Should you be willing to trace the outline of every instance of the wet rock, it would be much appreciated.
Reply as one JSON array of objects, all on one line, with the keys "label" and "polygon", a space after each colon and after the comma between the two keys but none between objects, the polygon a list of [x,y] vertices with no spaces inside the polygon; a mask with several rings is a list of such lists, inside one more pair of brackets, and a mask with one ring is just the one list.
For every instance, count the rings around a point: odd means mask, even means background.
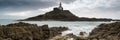
[{"label": "wet rock", "polygon": [[120,29],[120,22],[114,22],[116,23],[103,24],[99,25],[98,27],[91,31],[93,32],[90,33],[90,37],[93,38],[103,39],[108,40],[115,40],[120,39],[120,31],[119,33]]},{"label": "wet rock", "polygon": [[57,35],[61,35],[63,31],[68,30],[68,28],[66,27],[53,27],[51,28],[50,29],[50,33],[51,37],[55,37]]},{"label": "wet rock", "polygon": [[83,40],[87,39],[88,35],[86,32],[80,32],[79,35],[80,39],[85,39]]},{"label": "wet rock", "polygon": [[85,32],[80,32],[79,34],[80,36],[84,36],[88,34]]},{"label": "wet rock", "polygon": [[0,26],[2,26],[1,23]]},{"label": "wet rock", "polygon": [[84,39],[80,37],[75,35],[72,33],[62,36],[59,36],[59,35],[53,38],[52,40],[87,40],[89,39]]},{"label": "wet rock", "polygon": [[[120,22],[114,22],[116,23],[103,24],[99,25],[98,27],[93,30],[92,31],[88,37],[81,37],[77,36],[72,33],[64,36],[59,35],[52,38],[52,40],[119,40],[120,38],[120,31],[119,33],[120,29],[119,31],[120,27]],[[85,35],[87,33],[84,32],[80,32],[80,35]]]},{"label": "wet rock", "polygon": [[[6,25],[1,26],[0,29],[0,39],[5,40],[47,40],[51,37],[54,37],[50,35],[53,34],[55,36],[59,33],[66,30],[65,29],[64,27],[60,27],[56,28],[58,27],[49,28],[48,25],[38,26],[36,24],[32,24],[21,22],[17,23],[14,23]],[[59,28],[60,28],[60,29],[59,30]],[[55,30],[57,31],[54,31]],[[51,33],[51,31],[52,31],[52,32]]]},{"label": "wet rock", "polygon": [[60,35],[56,36],[50,40],[77,40],[73,37],[77,37],[75,35],[74,36],[72,32],[71,34],[70,34],[63,36]]}]

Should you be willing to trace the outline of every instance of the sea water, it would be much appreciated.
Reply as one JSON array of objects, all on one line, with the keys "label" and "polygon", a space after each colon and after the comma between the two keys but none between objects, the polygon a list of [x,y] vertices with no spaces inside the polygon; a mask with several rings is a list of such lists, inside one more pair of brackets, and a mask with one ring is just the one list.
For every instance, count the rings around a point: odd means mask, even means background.
[{"label": "sea water", "polygon": [[[90,21],[92,22],[84,21],[21,21],[24,22],[34,24],[36,24],[40,26],[43,25],[47,24],[49,27],[68,27],[70,29],[61,33],[64,35],[71,33],[76,34],[74,35],[79,35],[80,32],[84,32],[88,33],[92,31],[93,29],[102,23],[112,23],[110,22],[96,22]],[[9,19],[0,19],[0,24],[3,25],[7,25],[7,24],[19,22],[20,21],[17,21]]]}]

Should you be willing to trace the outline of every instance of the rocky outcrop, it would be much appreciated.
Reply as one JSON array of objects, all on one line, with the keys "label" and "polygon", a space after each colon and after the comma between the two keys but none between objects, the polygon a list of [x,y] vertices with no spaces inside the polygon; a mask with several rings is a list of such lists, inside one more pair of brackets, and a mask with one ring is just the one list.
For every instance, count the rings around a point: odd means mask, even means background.
[{"label": "rocky outcrop", "polygon": [[50,40],[89,40],[87,38],[83,38],[75,35],[72,33],[68,34],[63,36],[59,35],[55,37],[54,37]]},{"label": "rocky outcrop", "polygon": [[119,40],[120,38],[120,22],[116,22],[114,23],[106,24],[102,24],[100,25],[96,28],[90,33],[90,39],[98,39],[111,40]]},{"label": "rocky outcrop", "polygon": [[[59,10],[59,9],[48,12],[42,15],[38,15],[39,16],[31,17],[23,20],[19,20],[19,21],[113,21],[112,19],[107,19],[107,18],[86,18],[86,17],[77,17],[76,15],[72,14],[69,10]],[[115,20],[114,21],[115,21]]]},{"label": "rocky outcrop", "polygon": [[[93,30],[92,31],[88,37],[84,37],[83,35],[83,37],[74,35],[75,34],[70,34],[63,36],[58,35],[58,36],[55,37],[51,40],[120,40],[120,22],[114,22],[116,23],[103,24],[99,25],[98,27]],[[80,32],[80,36],[81,35],[87,34],[84,32]]]},{"label": "rocky outcrop", "polygon": [[[113,22],[115,23],[110,23],[104,24],[106,23],[101,24],[94,29],[93,28],[92,33],[91,31],[88,37],[81,36],[83,37],[79,37],[80,39],[81,40],[81,39],[84,40],[120,40],[120,22]],[[84,32],[80,32],[80,36],[81,35],[87,34]]]},{"label": "rocky outcrop", "polygon": [[30,21],[28,20],[33,21],[44,21],[48,20],[61,21],[71,21],[78,20],[78,17],[74,15],[68,10],[53,10],[55,11],[51,11],[46,13],[42,15],[39,15],[35,17],[32,17],[24,20],[27,20]]},{"label": "rocky outcrop", "polygon": [[50,29],[50,34],[51,38],[56,36],[57,35],[61,35],[63,31],[68,30],[68,28],[64,27],[53,27],[51,28]]},{"label": "rocky outcrop", "polygon": [[[69,28],[63,27],[57,27],[49,28],[48,25],[38,26],[36,24],[32,24],[20,22],[19,23],[15,23],[6,25],[1,25],[0,28],[0,40],[47,40],[51,37],[54,37],[50,35],[52,35],[56,36],[57,34],[62,32],[63,31],[67,30]],[[60,28],[60,29],[59,30],[59,28]],[[63,30],[60,30],[61,29]],[[56,30],[58,31],[55,31]],[[53,33],[54,33],[54,34],[53,35]]]}]

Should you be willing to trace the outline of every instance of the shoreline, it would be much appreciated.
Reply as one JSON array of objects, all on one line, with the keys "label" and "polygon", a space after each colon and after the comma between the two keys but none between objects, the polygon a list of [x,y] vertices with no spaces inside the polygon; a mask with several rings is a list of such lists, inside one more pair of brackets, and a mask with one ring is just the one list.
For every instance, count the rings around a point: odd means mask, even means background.
[{"label": "shoreline", "polygon": [[[53,27],[49,28],[48,25],[45,25],[39,26],[36,24],[32,24],[21,22],[17,23],[15,23],[4,25],[0,25],[0,40],[48,40],[48,39],[60,34],[61,34],[62,31],[68,30],[68,28],[66,27]],[[1,35],[1,33],[2,33],[2,34]]]},{"label": "shoreline", "polygon": [[[49,27],[49,28],[54,27],[66,27],[70,29],[69,32],[72,33],[76,34],[75,35],[79,35],[79,32],[83,32],[84,31],[88,33],[94,28],[98,25],[102,23],[112,23],[110,22],[88,22],[84,21],[76,22],[78,21],[74,22],[70,22],[66,21],[68,22],[60,21],[21,21],[23,22],[33,24],[37,24],[39,26],[47,24]],[[62,33],[68,34],[70,33],[68,33],[64,32]],[[15,22],[12,23],[18,23],[19,21]],[[7,22],[6,26],[8,24]],[[9,24],[10,24],[10,23],[9,22]],[[87,27],[87,25],[88,25],[88,26]],[[90,30],[90,31],[89,32],[89,30]],[[67,32],[68,32],[68,31],[67,30]],[[76,32],[77,32],[78,33],[76,33]]]},{"label": "shoreline", "polygon": [[[71,38],[76,39],[82,39],[86,40],[91,39],[91,40],[96,39],[107,39],[108,40],[108,38],[102,38],[104,37],[98,38],[96,38],[103,35],[100,35],[100,33],[98,33],[103,31],[95,31],[98,30],[106,30],[107,32],[107,30],[103,28],[106,28],[107,26],[104,26],[106,25],[112,25],[110,26],[108,26],[109,27],[111,28],[107,28],[112,30],[111,27],[111,26],[114,26],[115,25],[116,27],[112,27],[112,28],[116,28],[118,25],[119,28],[120,26],[120,22],[114,22],[105,24],[103,23],[99,25],[95,28],[89,33],[91,35],[86,36],[84,36],[88,34],[87,33],[83,31],[84,32],[79,32],[79,35],[77,36],[72,33],[71,33],[61,36],[62,34],[63,31],[69,30],[69,28],[65,27],[49,27],[48,25],[38,26],[37,24],[33,24],[21,22],[17,22],[19,23],[13,23],[5,25],[0,25],[0,30],[2,30],[3,30],[3,32],[2,31],[0,31],[0,33],[3,33],[2,35],[1,36],[2,39],[10,39],[8,38],[13,39],[15,38],[13,38],[9,37],[13,35],[10,35],[14,33],[13,32],[19,31],[17,30],[20,29],[18,30],[22,32],[16,32],[18,33],[17,36],[18,34],[17,38],[18,37],[17,39],[19,39],[19,35],[23,35],[25,30],[27,31],[28,29],[29,33],[26,34],[30,34],[28,35],[32,38],[28,38],[32,40],[39,39],[41,39],[42,36],[41,35],[47,35],[45,37],[43,36],[44,39],[41,40],[55,39],[53,38],[61,39],[61,38],[62,37],[66,37],[62,39],[71,39]],[[39,36],[39,38],[34,38],[35,36]],[[3,37],[3,35],[6,35],[6,36],[7,37]],[[97,34],[99,34],[99,35],[98,37]],[[35,34],[32,33],[36,32],[35,33]],[[16,34],[17,33],[14,34],[15,36]],[[59,38],[57,37],[61,37],[60,38]],[[116,25],[114,24],[118,24]],[[5,33],[4,30],[5,31],[6,31]],[[117,34],[116,36],[118,36]],[[101,29],[98,29],[99,28]],[[113,32],[114,34],[114,31]],[[6,33],[7,32],[7,35]],[[40,34],[39,33],[40,31]],[[45,33],[47,34],[44,34]],[[34,36],[31,36],[32,35]],[[94,36],[95,35],[97,36]]]},{"label": "shoreline", "polygon": [[107,24],[103,23],[98,26],[91,31],[89,35],[90,36],[84,36],[87,34],[84,32],[80,32],[79,36],[74,35],[73,33],[65,35],[66,36],[61,36],[59,35],[55,37],[52,39],[50,40],[119,40],[120,38],[120,31],[119,33],[120,29],[119,31],[120,27],[120,22],[112,22],[114,23],[109,23]]}]

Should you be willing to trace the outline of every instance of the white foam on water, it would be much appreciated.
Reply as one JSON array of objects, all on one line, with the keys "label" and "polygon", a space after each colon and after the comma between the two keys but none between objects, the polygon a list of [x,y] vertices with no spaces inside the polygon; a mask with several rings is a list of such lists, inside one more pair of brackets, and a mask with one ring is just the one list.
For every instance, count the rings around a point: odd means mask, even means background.
[{"label": "white foam on water", "polygon": [[86,27],[67,27],[71,30],[68,30],[61,33],[64,35],[66,35],[72,33],[75,35],[79,36],[80,31],[81,32],[86,32],[87,33],[92,32],[90,31],[96,27],[97,26],[90,26]]}]

